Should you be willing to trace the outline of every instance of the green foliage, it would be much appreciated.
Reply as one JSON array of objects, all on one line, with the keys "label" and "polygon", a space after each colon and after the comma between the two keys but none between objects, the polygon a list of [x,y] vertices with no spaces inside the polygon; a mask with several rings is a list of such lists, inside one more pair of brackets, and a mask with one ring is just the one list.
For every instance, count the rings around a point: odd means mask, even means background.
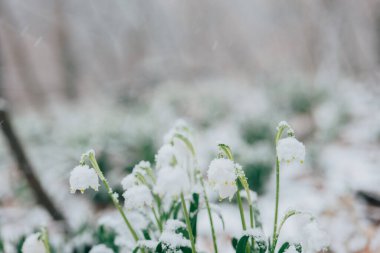
[{"label": "green foliage", "polygon": [[272,164],[263,161],[259,161],[257,162],[252,162],[244,165],[244,171],[248,181],[250,188],[259,194],[263,194],[265,190],[265,186],[268,181],[273,170],[272,165]]},{"label": "green foliage", "polygon": [[269,124],[263,121],[250,120],[243,123],[240,128],[241,128],[241,136],[246,143],[251,145],[256,143],[260,141],[265,141],[265,140],[269,141],[273,139],[274,137],[272,131],[272,129]]},{"label": "green foliage", "polygon": [[[247,248],[251,249],[248,252],[253,253],[265,253],[267,249],[267,246],[266,241],[261,238],[254,237],[246,235],[245,235],[241,237],[237,243],[236,249],[236,253],[247,253],[247,252]],[[254,242],[254,246],[252,248],[252,238]]]},{"label": "green foliage", "polygon": [[119,251],[119,247],[114,243],[116,237],[116,233],[113,229],[107,228],[106,227],[101,225],[102,226],[99,226],[96,232],[95,236],[98,242],[98,244],[104,244],[108,247],[112,249],[116,253],[120,252]]},{"label": "green foliage", "polygon": [[190,206],[189,213],[191,226],[194,237],[195,242],[196,241],[197,233],[197,221],[199,209],[199,194],[197,193],[193,193],[192,196],[192,200],[190,204]]}]

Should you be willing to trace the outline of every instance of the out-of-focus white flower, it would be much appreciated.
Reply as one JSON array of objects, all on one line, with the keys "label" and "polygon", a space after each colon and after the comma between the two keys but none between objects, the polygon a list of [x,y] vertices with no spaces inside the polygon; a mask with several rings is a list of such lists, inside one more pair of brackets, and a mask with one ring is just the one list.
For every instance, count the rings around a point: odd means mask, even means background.
[{"label": "out-of-focus white flower", "polygon": [[139,181],[137,176],[140,175],[143,177],[144,177],[147,175],[147,171],[145,171],[151,168],[151,167],[150,163],[146,161],[142,161],[135,165],[132,172],[132,173],[123,178],[121,182],[123,189],[126,190],[141,183]]},{"label": "out-of-focus white flower", "polygon": [[313,220],[305,226],[304,231],[304,232],[306,239],[306,243],[305,247],[308,253],[309,252],[317,252],[321,251],[326,250],[329,245],[329,238],[326,232],[320,229],[319,225],[318,224],[315,220]]},{"label": "out-of-focus white flower", "polygon": [[128,175],[122,179],[121,184],[124,190],[126,190],[134,186],[138,185],[138,183],[137,179],[133,173],[132,173]]},{"label": "out-of-focus white flower", "polygon": [[97,245],[93,247],[92,248],[89,253],[114,253],[114,251],[106,246],[107,245],[102,244],[98,244],[100,245]]},{"label": "out-of-focus white flower", "polygon": [[23,244],[22,249],[22,253],[44,253],[46,252],[43,241],[41,240],[40,239],[41,234],[39,233],[35,233],[28,236]]},{"label": "out-of-focus white flower", "polygon": [[227,198],[227,197],[231,200],[237,190],[236,179],[237,179],[236,170],[236,166],[234,162],[228,159],[222,158],[217,158],[210,162],[208,173],[208,179],[211,186],[218,192],[221,199]]},{"label": "out-of-focus white flower", "polygon": [[291,245],[287,250],[286,249],[284,253],[299,253],[296,249],[294,245]]},{"label": "out-of-focus white flower", "polygon": [[83,193],[86,189],[90,187],[97,191],[99,186],[98,180],[98,176],[93,168],[91,168],[87,165],[79,165],[72,170],[70,174],[70,187],[71,193],[75,193],[77,189],[78,190],[79,190]]},{"label": "out-of-focus white flower", "polygon": [[179,196],[181,192],[186,193],[190,190],[190,182],[189,177],[186,171],[179,167],[164,167],[159,170],[156,183],[154,190],[158,195],[163,196],[167,196],[175,198]]},{"label": "out-of-focus white flower", "polygon": [[277,155],[281,165],[287,167],[296,167],[301,165],[304,163],[305,155],[305,146],[295,138],[293,137],[288,137],[279,140],[276,148],[277,152]]},{"label": "out-of-focus white flower", "polygon": [[156,162],[156,166],[159,168],[171,166],[174,166],[176,163],[176,152],[173,146],[169,144],[164,144],[159,150],[155,157]]},{"label": "out-of-focus white flower", "polygon": [[149,189],[146,185],[138,185],[130,188],[126,191],[124,192],[123,196],[125,200],[124,205],[128,210],[137,209],[147,206],[149,207],[152,206],[153,198],[151,193]]}]

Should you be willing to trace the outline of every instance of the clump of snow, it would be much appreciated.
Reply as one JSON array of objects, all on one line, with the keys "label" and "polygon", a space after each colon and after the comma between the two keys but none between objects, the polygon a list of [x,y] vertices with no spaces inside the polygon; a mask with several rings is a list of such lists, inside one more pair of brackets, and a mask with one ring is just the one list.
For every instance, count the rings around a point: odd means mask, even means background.
[{"label": "clump of snow", "polygon": [[97,245],[93,247],[92,248],[89,252],[90,253],[114,253],[114,251],[106,246],[107,245],[102,244],[98,244],[100,245]]},{"label": "clump of snow", "polygon": [[157,176],[156,186],[155,184],[154,190],[158,195],[162,196],[166,196],[176,198],[180,195],[181,192],[184,193],[188,192],[190,189],[190,182],[189,177],[186,171],[179,167],[169,167],[169,166],[160,169]]}]

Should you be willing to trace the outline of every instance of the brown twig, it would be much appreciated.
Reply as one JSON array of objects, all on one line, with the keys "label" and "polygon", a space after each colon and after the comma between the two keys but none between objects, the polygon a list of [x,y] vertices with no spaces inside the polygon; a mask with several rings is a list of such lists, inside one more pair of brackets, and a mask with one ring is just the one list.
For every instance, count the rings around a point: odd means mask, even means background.
[{"label": "brown twig", "polygon": [[[1,129],[8,144],[12,154],[21,172],[25,177],[35,196],[38,203],[44,207],[49,212],[53,219],[58,220],[65,221],[63,214],[59,210],[47,194],[43,188],[39,180],[35,174],[34,170],[25,153],[20,141],[17,136],[12,126],[9,115],[4,106],[0,106],[0,115]],[[2,102],[0,100],[0,103],[5,103],[4,101]]]}]

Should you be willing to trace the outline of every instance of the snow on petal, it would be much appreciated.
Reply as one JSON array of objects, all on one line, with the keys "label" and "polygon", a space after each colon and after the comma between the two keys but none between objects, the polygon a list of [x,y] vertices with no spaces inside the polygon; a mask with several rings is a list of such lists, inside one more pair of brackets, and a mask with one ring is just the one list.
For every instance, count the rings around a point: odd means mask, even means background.
[{"label": "snow on petal", "polygon": [[149,189],[146,185],[138,185],[130,188],[126,191],[124,192],[123,196],[125,200],[124,205],[126,209],[130,210],[142,208],[146,206],[152,206],[153,198],[153,197]]},{"label": "snow on petal", "polygon": [[91,187],[92,188],[96,191],[98,190],[99,184],[98,180],[98,176],[93,168],[91,168],[87,165],[79,165],[72,170],[70,174],[70,185],[71,193],[75,193],[77,189],[78,190],[79,190],[83,193],[86,189]]},{"label": "snow on petal", "polygon": [[305,155],[305,146],[295,138],[293,137],[288,137],[279,140],[276,149],[278,158],[281,166],[288,167],[296,167],[296,168],[304,163]]},{"label": "snow on petal", "polygon": [[41,234],[39,233],[36,233],[29,235],[24,242],[22,248],[22,253],[42,253],[46,252],[43,241],[41,240],[40,239]]}]

